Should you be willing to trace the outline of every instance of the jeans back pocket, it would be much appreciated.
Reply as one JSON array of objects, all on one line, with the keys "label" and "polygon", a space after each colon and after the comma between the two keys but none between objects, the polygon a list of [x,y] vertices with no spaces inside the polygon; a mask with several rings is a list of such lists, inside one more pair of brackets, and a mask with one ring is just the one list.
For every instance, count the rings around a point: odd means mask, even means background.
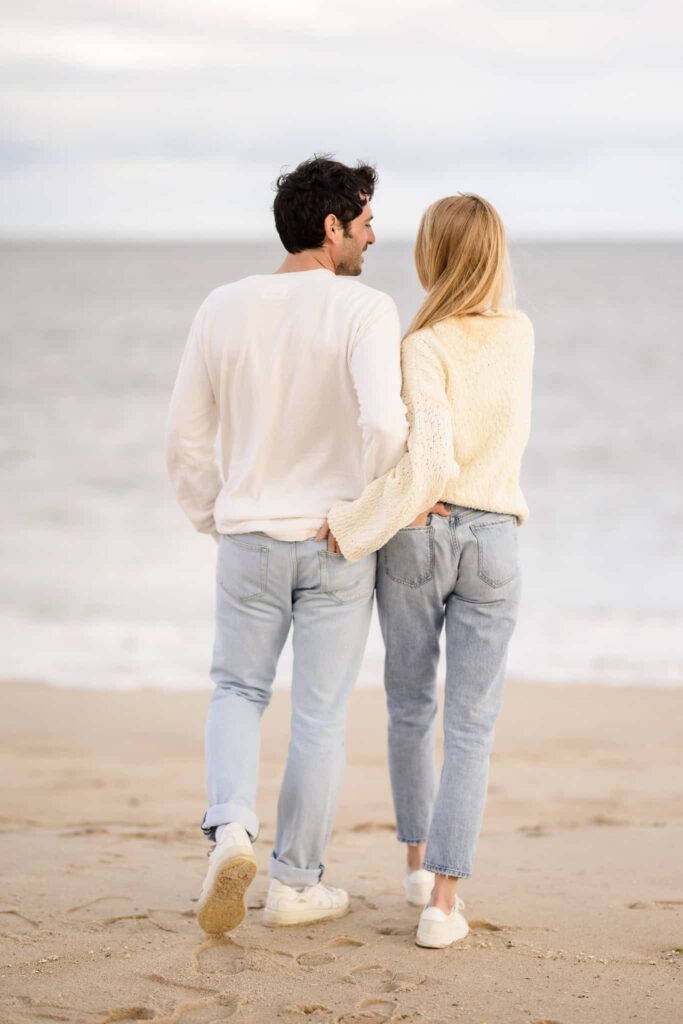
[{"label": "jeans back pocket", "polygon": [[234,535],[223,535],[219,546],[217,578],[222,589],[232,597],[243,602],[255,601],[266,593],[267,585],[269,546],[239,539]]},{"label": "jeans back pocket", "polygon": [[491,522],[485,522],[471,525],[470,529],[476,539],[477,549],[477,576],[492,588],[499,588],[511,582],[516,576],[518,572],[517,539],[517,521],[515,516],[507,516],[503,518],[498,518]]},{"label": "jeans back pocket", "polygon": [[374,591],[376,559],[374,553],[355,562],[349,562],[342,555],[324,550],[319,552],[321,580],[321,590],[339,605],[369,598]]},{"label": "jeans back pocket", "polygon": [[416,588],[433,579],[434,571],[434,528],[430,526],[405,528],[393,536],[381,550],[380,557],[384,572],[392,580],[403,585]]}]

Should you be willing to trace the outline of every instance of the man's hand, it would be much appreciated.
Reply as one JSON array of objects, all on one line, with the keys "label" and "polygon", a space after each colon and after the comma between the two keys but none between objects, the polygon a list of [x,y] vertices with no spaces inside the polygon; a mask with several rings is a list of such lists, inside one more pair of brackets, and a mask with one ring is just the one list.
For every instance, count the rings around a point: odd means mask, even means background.
[{"label": "man's hand", "polygon": [[341,551],[335,537],[331,531],[328,522],[325,522],[318,532],[315,538],[316,541],[320,541],[327,538],[327,550],[332,553],[341,554]]},{"label": "man's hand", "polygon": [[449,517],[451,514],[450,510],[441,502],[437,502],[434,506],[418,516],[413,522],[409,524],[409,528],[426,526],[428,522],[428,516],[431,514],[436,514],[445,517]]}]

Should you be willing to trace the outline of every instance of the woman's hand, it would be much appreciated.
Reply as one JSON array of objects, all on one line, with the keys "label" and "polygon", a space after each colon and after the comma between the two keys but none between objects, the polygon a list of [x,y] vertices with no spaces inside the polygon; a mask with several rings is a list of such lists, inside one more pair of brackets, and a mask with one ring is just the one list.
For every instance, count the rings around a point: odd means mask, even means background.
[{"label": "woman's hand", "polygon": [[420,527],[425,527],[428,523],[428,518],[430,514],[436,514],[445,517],[451,516],[450,510],[441,502],[437,502],[434,506],[418,516],[416,518],[413,522],[409,524],[409,528]]},{"label": "woman's hand", "polygon": [[341,551],[335,537],[331,531],[328,522],[325,522],[318,532],[315,538],[316,541],[327,539],[327,550],[332,553],[341,554]]}]

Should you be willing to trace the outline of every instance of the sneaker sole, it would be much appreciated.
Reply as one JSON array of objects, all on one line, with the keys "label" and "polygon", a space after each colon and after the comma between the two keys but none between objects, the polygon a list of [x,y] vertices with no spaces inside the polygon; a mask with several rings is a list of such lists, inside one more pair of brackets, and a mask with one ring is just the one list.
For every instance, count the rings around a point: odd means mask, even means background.
[{"label": "sneaker sole", "polygon": [[469,933],[469,926],[451,939],[447,940],[440,940],[436,937],[432,938],[427,934],[418,932],[416,936],[415,944],[423,948],[429,948],[440,949],[445,948],[465,938]]},{"label": "sneaker sole", "polygon": [[265,907],[263,918],[264,924],[269,927],[284,927],[302,924],[312,924],[327,920],[341,918],[349,912],[351,906],[347,905],[341,908],[320,910],[316,913],[314,908],[307,910],[276,911]]},{"label": "sneaker sole", "polygon": [[247,911],[245,895],[257,872],[257,865],[254,858],[244,855],[239,855],[225,862],[218,870],[211,889],[198,912],[198,924],[207,934],[218,935],[236,928],[244,919]]}]

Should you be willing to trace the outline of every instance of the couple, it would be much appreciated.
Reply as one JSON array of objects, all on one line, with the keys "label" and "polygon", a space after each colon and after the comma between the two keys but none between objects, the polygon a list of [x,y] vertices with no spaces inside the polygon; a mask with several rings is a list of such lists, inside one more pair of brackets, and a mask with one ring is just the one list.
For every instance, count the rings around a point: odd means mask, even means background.
[{"label": "couple", "polygon": [[[295,925],[339,917],[348,910],[348,894],[322,883],[323,853],[329,838],[343,771],[346,707],[366,645],[375,589],[386,652],[385,675],[389,723],[389,759],[399,841],[407,844],[405,898],[422,909],[416,942],[441,949],[468,933],[456,883],[470,876],[485,802],[489,758],[502,692],[506,653],[520,600],[515,531],[528,512],[519,484],[520,462],[529,432],[533,331],[525,314],[500,305],[507,277],[504,227],[492,205],[474,194],[443,198],[427,208],[419,227],[414,258],[427,295],[402,343],[396,306],[388,296],[357,282],[367,248],[375,242],[371,205],[377,175],[369,165],[348,166],[317,156],[278,178],[274,209],[276,229],[288,254],[279,270],[219,287],[204,301],[192,325],[172,398],[167,431],[167,464],[180,504],[197,529],[218,540],[215,642],[211,672],[214,685],[206,728],[208,804],[201,829],[215,843],[198,906],[199,924],[210,935],[234,929],[245,916],[245,893],[257,870],[252,845],[259,833],[256,799],[261,715],[268,705],[279,656],[292,627],[293,649],[291,740],[279,798],[276,837],[269,864],[270,885],[264,914],[267,925]],[[447,654],[443,769],[437,785],[434,760],[437,662],[444,622]]]}]

